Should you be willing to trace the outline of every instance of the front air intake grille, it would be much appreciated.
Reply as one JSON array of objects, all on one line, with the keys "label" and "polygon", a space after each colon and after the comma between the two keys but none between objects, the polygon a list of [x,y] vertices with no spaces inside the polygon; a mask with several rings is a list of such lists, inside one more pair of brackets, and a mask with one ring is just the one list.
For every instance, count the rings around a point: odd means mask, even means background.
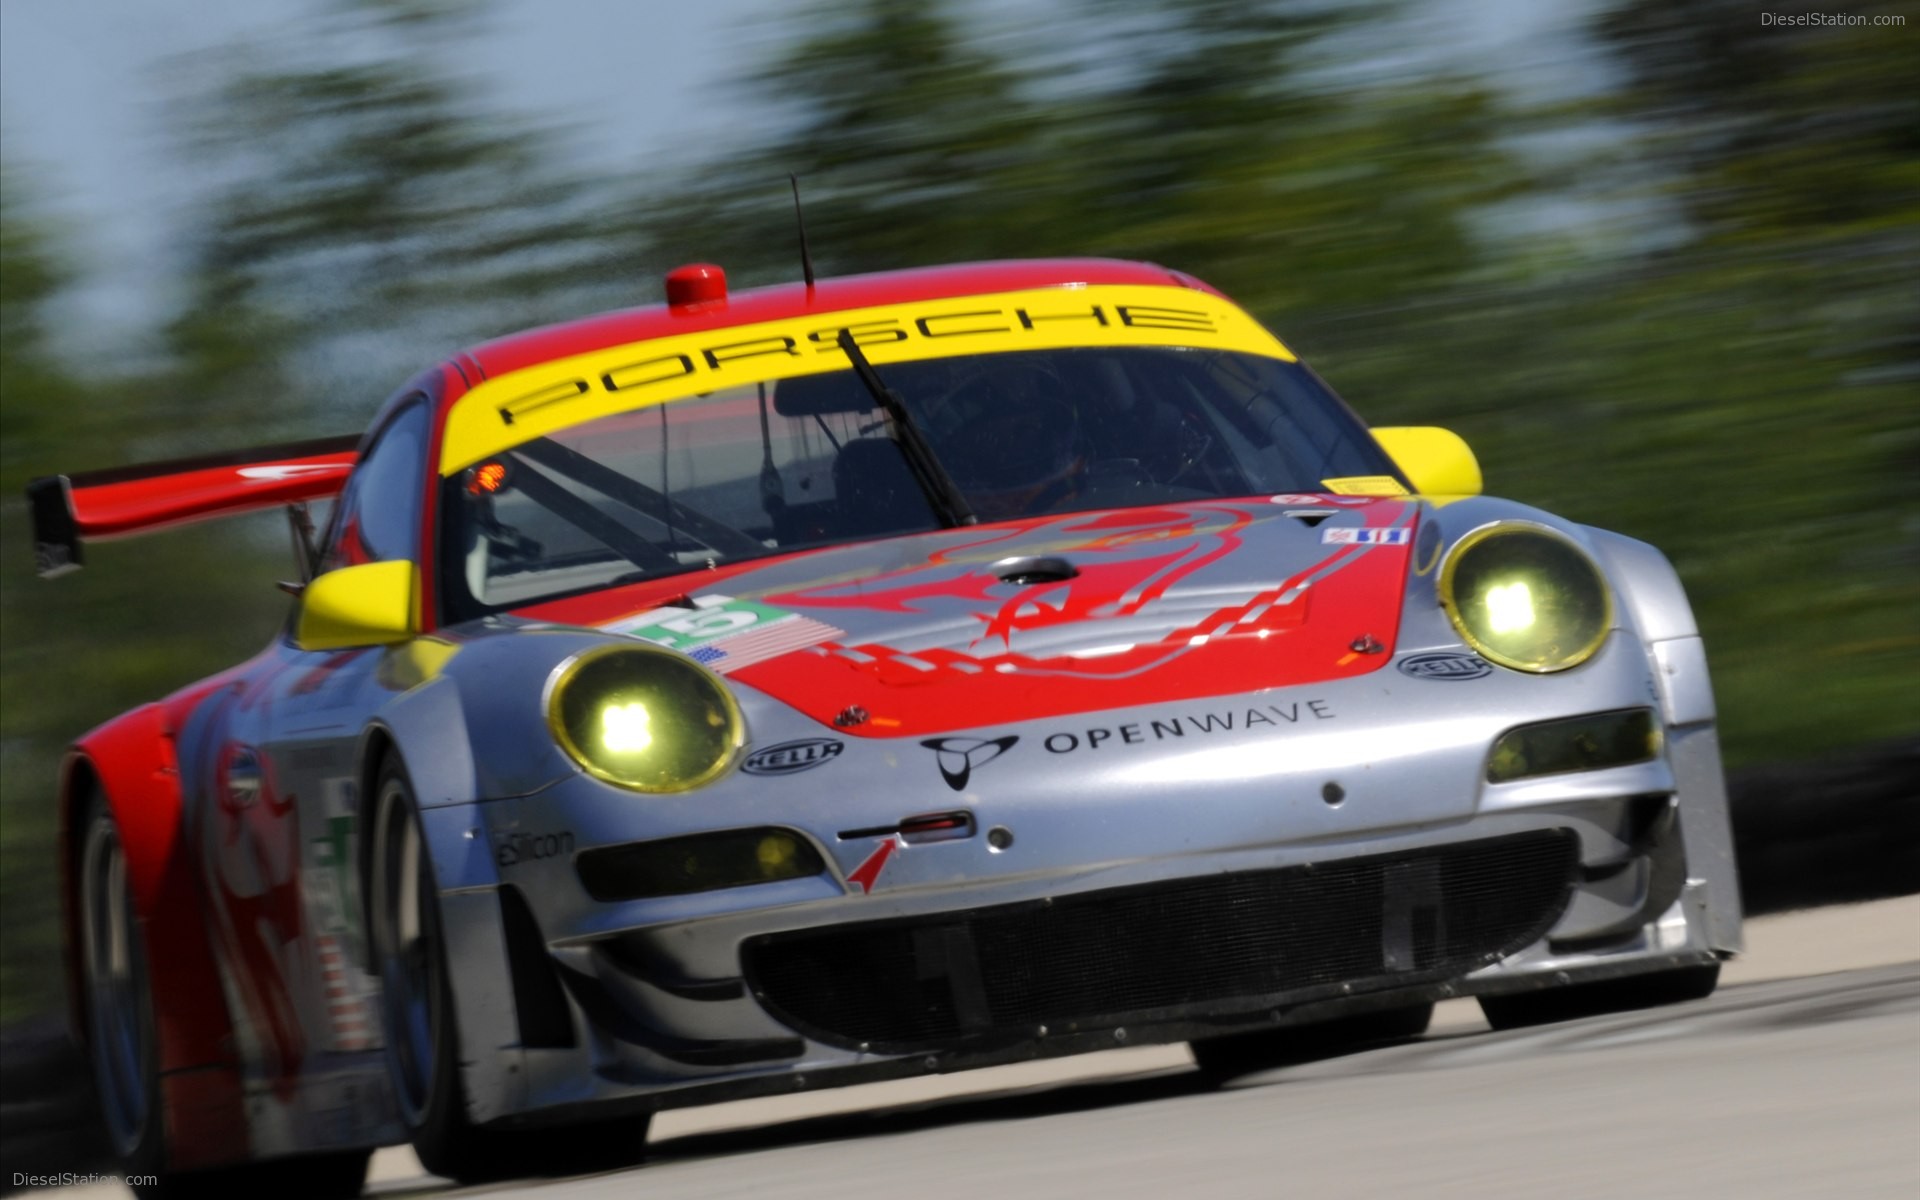
[{"label": "front air intake grille", "polygon": [[889,1053],[919,1052],[1031,1036],[1041,1024],[1058,1033],[1157,1019],[1206,1017],[1329,996],[1455,978],[1512,953],[1543,936],[1567,905],[1577,862],[1577,837],[1556,829],[1400,854],[1176,880],[950,913],[762,935],[743,945],[744,976],[761,1003],[792,1028],[829,1044]]}]

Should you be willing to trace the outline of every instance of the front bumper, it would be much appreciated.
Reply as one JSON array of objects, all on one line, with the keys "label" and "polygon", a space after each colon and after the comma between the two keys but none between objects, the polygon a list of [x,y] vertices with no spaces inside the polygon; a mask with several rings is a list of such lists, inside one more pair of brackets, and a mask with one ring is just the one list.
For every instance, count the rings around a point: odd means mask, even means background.
[{"label": "front bumper", "polygon": [[[1483,783],[1486,749],[1505,727],[1556,716],[1660,703],[1636,642],[1619,637],[1586,668],[1552,680],[1494,677],[1477,691],[1380,672],[1334,687],[1248,697],[1189,713],[1139,711],[979,733],[1020,738],[1020,751],[982,764],[958,791],[943,783],[932,752],[916,743],[854,743],[833,761],[855,773],[805,772],[788,781],[734,777],[695,798],[634,797],[580,776],[528,797],[428,810],[437,855],[465,855],[463,883],[442,893],[457,990],[475,1120],[564,1121],[583,1112],[663,1108],[1315,1020],[1431,999],[1533,988],[1705,962],[1737,948],[1737,900],[1686,868],[1694,840],[1724,836],[1724,799],[1697,762],[1712,726],[1668,731],[1668,753],[1644,764],[1495,785]],[[819,845],[829,869],[815,878],[605,905],[585,896],[572,857],[591,848],[699,830],[774,824],[800,831]],[[1029,915],[1052,906],[1080,916],[1050,923],[1022,1005],[992,982]],[[944,807],[971,813],[976,836],[925,843],[839,836]],[[754,720],[757,745],[820,732]],[[852,882],[890,842],[870,890]],[[1452,894],[1463,869],[1486,894]],[[888,1012],[919,1020],[888,1027]],[[1510,849],[1529,865],[1503,867]]]}]

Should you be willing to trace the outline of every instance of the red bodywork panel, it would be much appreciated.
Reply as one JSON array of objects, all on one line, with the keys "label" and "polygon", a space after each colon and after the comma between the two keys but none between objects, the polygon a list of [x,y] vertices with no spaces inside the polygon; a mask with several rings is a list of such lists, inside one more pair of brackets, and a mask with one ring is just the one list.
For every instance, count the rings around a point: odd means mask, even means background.
[{"label": "red bodywork panel", "polygon": [[[761,594],[750,587],[742,594],[829,625],[858,628],[860,613],[922,614],[935,605],[972,605],[978,635],[964,647],[844,637],[739,667],[730,676],[783,702],[846,737],[921,737],[975,728],[983,721],[1023,722],[1161,702],[1170,703],[1355,677],[1381,668],[1398,639],[1401,603],[1412,544],[1326,545],[1287,574],[1201,610],[1154,637],[1126,636],[1128,644],[1094,656],[1024,653],[1013,647],[1030,632],[1073,625],[1096,631],[1104,620],[1139,615],[1192,576],[1236,553],[1265,501],[1217,501],[1029,518],[979,527],[913,566],[848,582]],[[779,560],[760,559],[517,609],[525,618],[599,627],[679,597],[722,589],[730,578]],[[1072,580],[1022,587],[1009,595],[991,566],[991,546],[1044,532],[1080,569]],[[1385,528],[1412,520],[1416,506],[1404,498],[1343,498],[1363,510],[1366,527]],[[865,709],[870,719],[849,728],[836,724],[836,716],[848,708]],[[967,561],[976,565],[957,573],[950,564]],[[1368,638],[1376,650],[1354,648]]]},{"label": "red bodywork panel", "polygon": [[249,1135],[231,1023],[211,945],[198,870],[185,839],[180,781],[175,755],[175,731],[200,701],[245,670],[243,666],[199,683],[159,703],[133,710],[91,731],[79,741],[63,768],[61,861],[68,877],[63,891],[69,950],[68,973],[75,1031],[84,1039],[86,1030],[78,956],[76,841],[85,831],[73,828],[81,797],[73,794],[80,770],[89,768],[104,792],[117,824],[144,936],[151,995],[167,999],[154,1004],[156,1048],[170,1169],[190,1169],[240,1161],[250,1156]]}]

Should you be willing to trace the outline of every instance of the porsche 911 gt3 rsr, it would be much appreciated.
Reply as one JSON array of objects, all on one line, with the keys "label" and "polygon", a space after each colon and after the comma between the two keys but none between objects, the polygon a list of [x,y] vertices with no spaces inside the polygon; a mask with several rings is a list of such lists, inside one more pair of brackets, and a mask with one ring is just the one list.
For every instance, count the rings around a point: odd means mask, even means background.
[{"label": "porsche 911 gt3 rsr", "polygon": [[[488,342],[425,372],[394,394],[363,437],[35,481],[30,488],[43,571],[79,566],[85,541],[282,504],[293,514],[303,580],[283,634],[252,660],[81,737],[60,779],[76,1026],[88,1044],[113,1146],[134,1170],[201,1187],[238,1179],[320,1194],[357,1191],[369,1147],[411,1140],[428,1169],[462,1180],[630,1161],[656,1109],[1145,1043],[1189,1040],[1201,1068],[1223,1075],[1422,1029],[1435,999],[1476,995],[1495,1026],[1705,994],[1740,941],[1740,917],[1703,642],[1672,567],[1650,546],[1488,496],[1465,443],[1438,428],[1368,428],[1282,344],[1207,284],[1153,265],[1081,260],[978,264],[729,293],[716,267],[673,272],[666,302]],[[303,539],[307,503],[333,498],[321,544]]]}]

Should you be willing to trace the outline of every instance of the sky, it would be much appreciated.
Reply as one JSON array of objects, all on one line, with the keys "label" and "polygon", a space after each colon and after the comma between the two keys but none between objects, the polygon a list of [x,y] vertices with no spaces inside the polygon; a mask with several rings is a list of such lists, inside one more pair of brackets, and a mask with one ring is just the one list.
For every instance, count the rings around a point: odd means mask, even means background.
[{"label": "sky", "polygon": [[[245,39],[296,36],[316,7],[312,0],[0,0],[0,157],[25,176],[45,209],[59,214],[84,277],[78,303],[90,315],[113,324],[138,324],[174,266],[169,247],[181,211],[203,195],[170,139],[165,100],[180,93],[187,59],[195,52]],[[640,161],[678,161],[727,143],[748,109],[728,91],[729,73],[761,59],[773,34],[770,0],[507,0],[485,23],[466,68],[498,81],[501,106],[570,125],[575,154],[627,167]]]},{"label": "sky", "polygon": [[[205,191],[170,140],[166,100],[184,90],[195,52],[252,39],[294,38],[313,18],[316,0],[0,0],[0,156],[65,228],[58,230],[82,280],[69,303],[97,327],[133,329],[151,314],[176,271],[176,233]],[[763,117],[733,84],[777,47],[790,0],[498,0],[462,66],[498,83],[502,108],[569,126],[573,154],[621,171],[649,161],[672,167],[724,148]],[[1594,67],[1575,30],[1597,0],[1428,0],[1418,5],[1403,44],[1382,47],[1383,56],[1438,57],[1490,75],[1510,88],[1548,94],[1591,82]],[[1063,0],[976,0],[979,22],[1000,33]]]}]

